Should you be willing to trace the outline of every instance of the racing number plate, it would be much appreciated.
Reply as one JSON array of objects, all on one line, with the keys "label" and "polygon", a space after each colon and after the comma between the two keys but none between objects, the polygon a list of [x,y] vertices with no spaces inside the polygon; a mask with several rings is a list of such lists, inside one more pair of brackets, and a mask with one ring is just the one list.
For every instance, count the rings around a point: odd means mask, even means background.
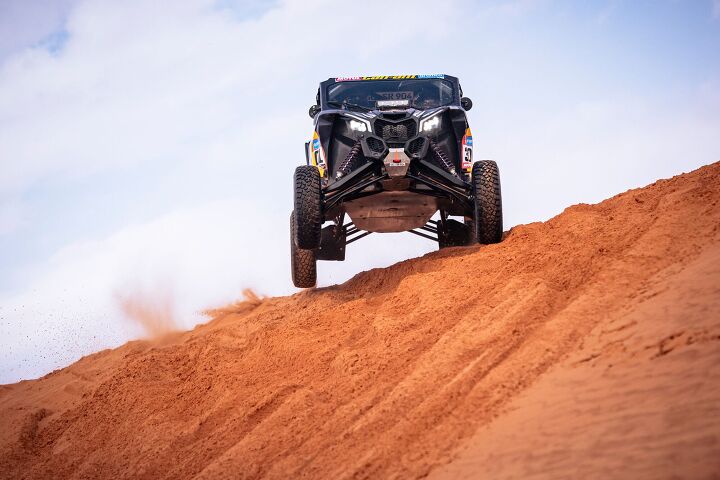
[{"label": "racing number plate", "polygon": [[396,92],[378,92],[378,95],[384,100],[405,100],[412,101],[414,97],[413,91],[398,91]]}]

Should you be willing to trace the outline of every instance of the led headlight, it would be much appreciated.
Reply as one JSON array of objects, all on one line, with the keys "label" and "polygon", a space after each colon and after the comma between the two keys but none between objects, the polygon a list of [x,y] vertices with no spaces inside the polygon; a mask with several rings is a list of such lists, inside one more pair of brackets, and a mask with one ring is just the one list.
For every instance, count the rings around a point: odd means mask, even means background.
[{"label": "led headlight", "polygon": [[437,114],[426,119],[421,120],[420,127],[421,132],[428,132],[438,128],[440,124],[440,116],[441,115]]},{"label": "led headlight", "polygon": [[367,123],[360,121],[354,120],[350,120],[349,125],[351,130],[361,132],[366,132],[368,131],[368,127]]}]

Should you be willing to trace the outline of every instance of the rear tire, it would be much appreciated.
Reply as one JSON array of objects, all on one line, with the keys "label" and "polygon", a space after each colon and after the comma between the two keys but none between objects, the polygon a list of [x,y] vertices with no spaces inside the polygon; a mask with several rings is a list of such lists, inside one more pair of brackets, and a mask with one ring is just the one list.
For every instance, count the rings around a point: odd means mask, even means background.
[{"label": "rear tire", "polygon": [[302,249],[317,249],[320,243],[321,227],[323,222],[321,202],[321,188],[319,171],[316,167],[308,165],[296,167],[294,178],[294,212],[296,229],[295,240],[298,247]]},{"label": "rear tire", "polygon": [[496,161],[488,160],[481,160],[473,164],[471,176],[473,187],[474,198],[473,239],[482,244],[489,244],[501,242],[503,231],[502,204],[499,171]]},{"label": "rear tire", "polygon": [[296,232],[295,223],[295,216],[293,211],[290,217],[290,238],[291,260],[291,271],[293,284],[299,288],[311,288],[315,286],[317,278],[316,257],[314,250],[307,250],[298,248],[295,241]]}]

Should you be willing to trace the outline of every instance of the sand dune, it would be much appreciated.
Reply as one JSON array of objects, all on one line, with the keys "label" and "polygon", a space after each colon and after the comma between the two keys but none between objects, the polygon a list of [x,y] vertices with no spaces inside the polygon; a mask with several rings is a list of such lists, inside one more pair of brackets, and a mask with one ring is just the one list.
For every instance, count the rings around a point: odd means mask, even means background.
[{"label": "sand dune", "polygon": [[514,227],[501,244],[450,249],[361,274],[342,285],[301,292],[291,297],[249,300],[211,312],[212,320],[190,332],[170,333],[155,341],[134,341],[114,350],[99,352],[42,378],[0,387],[0,478],[423,478],[720,478],[720,162],[701,169],[613,197],[597,205],[576,205],[549,221]]}]

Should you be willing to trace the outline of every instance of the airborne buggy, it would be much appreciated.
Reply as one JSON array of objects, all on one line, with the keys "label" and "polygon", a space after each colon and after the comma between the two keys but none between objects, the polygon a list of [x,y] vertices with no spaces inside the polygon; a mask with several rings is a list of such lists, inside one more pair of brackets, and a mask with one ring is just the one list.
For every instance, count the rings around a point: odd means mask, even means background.
[{"label": "airborne buggy", "polygon": [[[472,107],[471,99],[463,97],[458,78],[446,75],[408,75],[368,77],[332,78],[320,84],[315,103],[309,110],[315,127],[311,141],[306,143],[306,165],[297,167],[294,176],[294,210],[291,216],[291,264],[293,283],[302,289],[316,285],[316,260],[344,260],[346,246],[372,233],[407,232],[438,242],[439,248],[477,243],[487,244],[500,242],[503,231],[500,181],[497,164],[491,160],[472,161],[473,141],[465,112]],[[439,210],[439,220],[432,219]],[[449,217],[461,217],[461,221]]]}]

